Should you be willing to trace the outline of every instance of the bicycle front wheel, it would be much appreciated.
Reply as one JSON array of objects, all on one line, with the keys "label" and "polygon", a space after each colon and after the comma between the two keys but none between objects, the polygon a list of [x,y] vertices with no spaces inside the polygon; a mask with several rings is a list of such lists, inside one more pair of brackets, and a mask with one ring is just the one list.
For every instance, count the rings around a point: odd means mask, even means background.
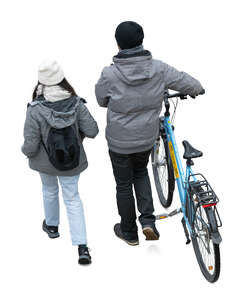
[{"label": "bicycle front wheel", "polygon": [[191,202],[187,201],[190,205],[187,208],[187,213],[190,223],[192,226],[193,234],[191,238],[195,254],[202,273],[207,280],[212,283],[218,280],[220,273],[220,253],[219,244],[215,244],[212,239],[211,234],[211,217],[215,218],[212,208],[208,207],[204,208],[202,205],[198,205],[197,199],[194,193],[190,198]]},{"label": "bicycle front wheel", "polygon": [[164,208],[168,208],[172,203],[173,195],[175,184],[175,180],[173,168],[169,153],[168,145],[166,140],[161,136],[159,136],[152,150],[151,156],[154,179],[157,192],[160,202]]}]

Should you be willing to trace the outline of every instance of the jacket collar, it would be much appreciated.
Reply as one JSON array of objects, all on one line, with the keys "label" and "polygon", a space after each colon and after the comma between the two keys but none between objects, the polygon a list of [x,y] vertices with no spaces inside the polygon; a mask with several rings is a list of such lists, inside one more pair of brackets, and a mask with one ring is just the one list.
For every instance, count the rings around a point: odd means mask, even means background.
[{"label": "jacket collar", "polygon": [[146,50],[142,50],[142,51],[135,53],[127,54],[120,52],[115,56],[114,57],[114,58],[121,59],[135,57],[147,56],[151,56],[151,55],[150,51]]}]

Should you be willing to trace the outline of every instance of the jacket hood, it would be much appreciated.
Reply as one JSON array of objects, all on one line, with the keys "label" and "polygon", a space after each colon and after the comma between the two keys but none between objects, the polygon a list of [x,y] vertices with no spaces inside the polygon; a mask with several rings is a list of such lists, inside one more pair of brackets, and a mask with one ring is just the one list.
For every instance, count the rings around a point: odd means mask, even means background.
[{"label": "jacket hood", "polygon": [[80,101],[83,100],[81,101],[87,102],[85,100],[81,98],[76,96],[73,96],[67,99],[54,102],[50,102],[46,100],[45,99],[44,97],[40,97],[35,101],[31,102],[30,105],[36,108],[41,116],[46,119],[46,120],[51,127],[56,128],[62,128],[67,127],[71,125],[76,121],[77,111],[78,106]]},{"label": "jacket hood", "polygon": [[143,55],[133,56],[127,55],[129,56],[119,56],[119,54],[113,58],[115,68],[114,69],[115,73],[119,79],[129,85],[139,85],[152,78],[153,74],[152,69],[152,56],[149,51],[143,51]]}]

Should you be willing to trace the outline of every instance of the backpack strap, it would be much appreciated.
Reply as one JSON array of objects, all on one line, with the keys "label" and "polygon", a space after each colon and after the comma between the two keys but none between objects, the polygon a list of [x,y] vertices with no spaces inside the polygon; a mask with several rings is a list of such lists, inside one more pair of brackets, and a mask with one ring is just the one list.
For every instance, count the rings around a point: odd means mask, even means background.
[{"label": "backpack strap", "polygon": [[31,106],[32,107],[33,107],[39,104],[41,102],[39,101],[32,101],[27,104],[27,108]]},{"label": "backpack strap", "polygon": [[[79,120],[79,113],[77,116],[77,119],[75,123],[76,131],[78,132],[78,136],[82,144],[84,137],[85,139],[85,136],[83,132],[81,132],[78,124]],[[80,103],[80,101],[84,104],[88,103],[87,102],[84,98],[77,96],[77,99]]]},{"label": "backpack strap", "polygon": [[49,157],[49,154],[44,142],[42,136],[41,137],[41,142],[45,150]]},{"label": "backpack strap", "polygon": [[83,102],[85,105],[87,102],[85,99],[78,96],[77,97],[78,100]]}]

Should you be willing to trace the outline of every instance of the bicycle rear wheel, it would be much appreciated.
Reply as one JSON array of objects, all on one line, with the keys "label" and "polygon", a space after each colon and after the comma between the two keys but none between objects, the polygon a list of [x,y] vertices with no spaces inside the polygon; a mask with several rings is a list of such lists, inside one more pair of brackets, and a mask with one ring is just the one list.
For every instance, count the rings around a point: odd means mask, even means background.
[{"label": "bicycle rear wheel", "polygon": [[165,138],[161,136],[159,136],[152,150],[151,155],[152,166],[155,184],[157,192],[160,202],[164,208],[168,208],[172,203],[173,195],[175,184],[175,180],[173,168],[171,161],[167,142]]},{"label": "bicycle rear wheel", "polygon": [[187,201],[187,213],[189,221],[192,227],[193,233],[191,237],[192,242],[195,254],[202,273],[207,280],[212,283],[217,281],[219,277],[220,273],[220,253],[219,244],[213,242],[211,234],[211,228],[213,225],[215,218],[213,208],[209,207],[204,207],[197,202],[196,194],[190,194],[190,201]]}]

